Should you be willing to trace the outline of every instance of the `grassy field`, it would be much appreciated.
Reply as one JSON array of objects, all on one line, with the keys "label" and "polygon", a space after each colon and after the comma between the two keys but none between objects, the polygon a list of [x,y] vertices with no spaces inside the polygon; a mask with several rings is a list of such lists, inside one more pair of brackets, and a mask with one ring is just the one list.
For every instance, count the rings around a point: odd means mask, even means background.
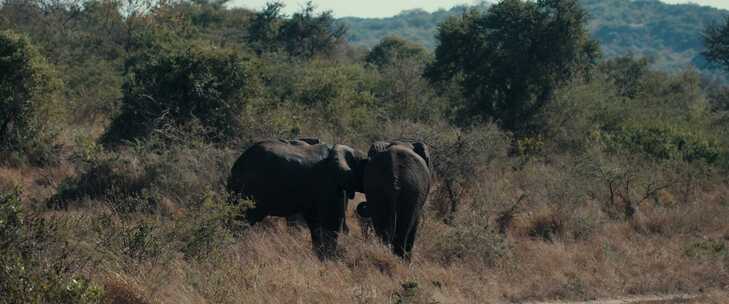
[{"label": "grassy field", "polygon": [[[62,211],[46,208],[61,189],[70,189],[68,182],[83,175],[66,162],[48,168],[8,167],[0,168],[0,184],[6,189],[19,186],[24,190],[21,196],[28,223],[46,220],[43,242],[33,245],[40,250],[33,271],[40,273],[61,269],[64,275],[87,279],[101,289],[106,303],[475,303],[550,300],[580,300],[650,294],[712,294],[729,287],[729,200],[729,189],[723,179],[702,182],[685,193],[680,192],[686,185],[674,183],[639,203],[639,212],[629,219],[611,216],[604,203],[583,193],[577,178],[568,174],[569,164],[534,161],[515,168],[506,160],[492,163],[478,173],[473,189],[462,192],[458,208],[448,225],[439,214],[441,180],[432,192],[411,264],[397,259],[373,237],[365,238],[353,213],[355,204],[365,199],[359,194],[349,205],[348,222],[352,231],[340,237],[340,257],[323,263],[313,254],[307,229],[285,226],[285,221],[273,218],[252,228],[242,228],[231,222],[233,210],[223,203],[215,185],[228,173],[223,171],[197,177],[214,162],[228,163],[236,153],[229,151],[206,152],[181,149],[161,157],[168,161],[194,155],[207,155],[185,169],[171,169],[146,182],[157,185],[156,206],[119,207],[148,201],[142,192],[131,194],[121,190],[125,179],[145,178],[135,166],[157,166],[143,156],[125,152],[124,168],[111,164],[112,171],[97,170],[83,178],[100,187],[110,187],[102,191],[81,187],[86,193],[69,202]],[[108,178],[118,184],[103,186]],[[19,242],[39,241],[32,237]]]}]

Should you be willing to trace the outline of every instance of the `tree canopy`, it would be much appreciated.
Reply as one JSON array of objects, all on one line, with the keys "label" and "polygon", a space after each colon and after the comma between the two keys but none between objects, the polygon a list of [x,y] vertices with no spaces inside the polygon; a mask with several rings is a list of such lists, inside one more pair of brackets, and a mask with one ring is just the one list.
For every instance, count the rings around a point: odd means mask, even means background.
[{"label": "tree canopy", "polygon": [[729,17],[727,17],[722,24],[717,24],[709,26],[704,30],[703,36],[706,49],[703,53],[707,60],[716,64],[729,72]]},{"label": "tree canopy", "polygon": [[387,36],[370,51],[365,59],[367,63],[380,67],[391,64],[395,61],[405,59],[413,59],[417,61],[423,61],[427,59],[428,51],[421,46],[396,36]]},{"label": "tree canopy", "polygon": [[346,27],[335,19],[331,11],[316,13],[314,5],[310,0],[301,11],[294,13],[289,19],[282,14],[281,10],[284,6],[280,1],[266,3],[266,8],[257,13],[249,30],[249,42],[259,54],[263,52],[282,50],[293,56],[309,58],[319,55],[331,55],[338,45],[344,42],[344,37],[347,31]]},{"label": "tree canopy", "polygon": [[543,0],[535,2],[518,0],[505,0],[493,6],[485,13],[471,9],[459,17],[452,17],[440,25],[437,37],[439,44],[435,52],[435,60],[426,73],[432,82],[455,81],[461,86],[468,103],[465,115],[477,115],[484,119],[497,121],[503,127],[518,133],[533,131],[534,116],[551,100],[554,90],[563,83],[590,68],[599,56],[598,44],[589,37],[586,27],[586,13],[575,0]]}]

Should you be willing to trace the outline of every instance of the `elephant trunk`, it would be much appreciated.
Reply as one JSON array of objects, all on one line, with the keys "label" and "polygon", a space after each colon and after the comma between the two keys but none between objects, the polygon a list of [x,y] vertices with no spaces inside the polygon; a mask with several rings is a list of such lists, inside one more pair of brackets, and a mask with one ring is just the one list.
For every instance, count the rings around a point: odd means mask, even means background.
[{"label": "elephant trunk", "polygon": [[364,169],[368,160],[367,156],[363,153],[346,146],[338,146],[335,147],[335,155],[340,174],[340,180],[344,189],[347,191],[347,195],[350,199],[354,198],[355,192],[363,192]]},{"label": "elephant trunk", "polygon": [[365,169],[369,160],[367,156],[363,153],[355,153],[354,158],[354,163],[352,175],[353,180],[352,185],[353,189],[352,190],[356,192],[364,192],[364,175]]}]

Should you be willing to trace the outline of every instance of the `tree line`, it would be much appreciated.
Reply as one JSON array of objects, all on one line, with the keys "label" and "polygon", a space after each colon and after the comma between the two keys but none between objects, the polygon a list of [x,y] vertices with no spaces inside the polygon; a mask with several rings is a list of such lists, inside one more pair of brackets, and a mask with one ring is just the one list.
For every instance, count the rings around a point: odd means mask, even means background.
[{"label": "tree line", "polygon": [[[282,2],[270,2],[260,11],[226,7],[226,1],[60,1],[16,0],[2,2],[0,24],[3,30],[3,69],[11,72],[3,75],[2,150],[42,162],[50,161],[58,144],[53,140],[64,126],[101,126],[100,142],[111,147],[144,139],[166,130],[188,129],[214,143],[236,145],[264,135],[291,136],[324,130],[334,138],[377,137],[373,130],[384,121],[441,122],[463,128],[493,121],[518,142],[537,144],[564,131],[564,122],[554,120],[562,115],[582,113],[591,117],[591,128],[612,145],[642,145],[668,141],[679,150],[694,142],[697,149],[723,149],[713,126],[723,119],[726,88],[702,79],[694,70],[673,74],[650,70],[648,60],[628,57],[604,59],[599,42],[590,36],[588,15],[578,0],[502,1],[489,7],[465,8],[461,15],[449,17],[439,25],[435,52],[399,37],[387,37],[370,50],[347,44],[347,28],[328,11],[318,12],[312,2],[290,16],[282,14]],[[727,68],[727,23],[705,28],[706,59]],[[566,92],[600,84],[605,102],[564,100]],[[630,109],[661,112],[661,119],[630,119],[605,116]],[[583,134],[568,134],[579,143],[595,139]],[[698,124],[706,126],[704,132],[688,131]],[[681,88],[666,87],[673,79]],[[674,95],[689,95],[685,101]]]}]

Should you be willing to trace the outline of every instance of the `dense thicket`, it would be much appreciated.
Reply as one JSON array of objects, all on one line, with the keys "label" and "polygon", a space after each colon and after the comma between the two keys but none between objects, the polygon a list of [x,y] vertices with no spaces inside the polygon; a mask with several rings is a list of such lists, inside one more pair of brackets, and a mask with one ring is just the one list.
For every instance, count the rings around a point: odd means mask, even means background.
[{"label": "dense thicket", "polygon": [[62,83],[57,76],[54,69],[36,49],[28,38],[23,35],[10,31],[1,31],[0,36],[0,70],[4,72],[0,76],[0,154],[5,158],[12,152],[19,153],[20,157],[42,163],[55,158],[52,154],[57,152],[52,149],[54,144],[55,130],[61,122],[59,114],[62,110],[61,97]]}]

